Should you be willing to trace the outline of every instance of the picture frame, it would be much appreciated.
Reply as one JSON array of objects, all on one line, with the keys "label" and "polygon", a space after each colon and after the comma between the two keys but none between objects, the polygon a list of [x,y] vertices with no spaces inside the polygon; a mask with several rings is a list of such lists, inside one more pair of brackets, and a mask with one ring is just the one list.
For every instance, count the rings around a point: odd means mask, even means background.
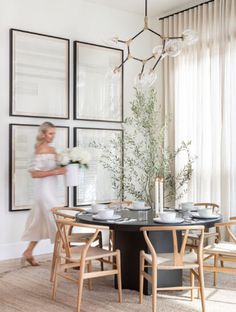
[{"label": "picture frame", "polygon": [[114,69],[122,63],[123,59],[123,49],[114,48],[80,41],[74,41],[74,119],[113,122],[123,122],[123,66],[121,66],[120,71],[114,74]]},{"label": "picture frame", "polygon": [[10,31],[10,88],[9,92],[10,104],[10,116],[18,116],[63,119],[69,119],[69,82],[70,72],[69,68],[70,58],[70,43],[69,39],[43,34],[11,28]]},{"label": "picture frame", "polygon": [[[9,127],[10,144],[9,149],[9,211],[22,211],[31,209],[33,202],[34,179],[32,179],[28,170],[34,151],[34,147],[39,125],[31,124],[10,124]],[[60,126],[56,126],[56,135],[52,145],[55,146],[57,152],[60,152],[69,146],[69,127]],[[64,185],[64,176],[58,176],[58,200],[61,206],[69,206],[69,191]]]},{"label": "picture frame", "polygon": [[[89,152],[91,156],[91,160],[88,169],[79,169],[79,186],[73,188],[73,202],[74,206],[83,206],[90,205],[93,203],[108,203],[114,200],[123,198],[123,193],[122,180],[121,183],[121,196],[118,198],[116,191],[112,187],[112,178],[109,170],[103,167],[99,160],[103,151],[90,145],[94,142],[103,144],[108,144],[113,139],[117,139],[119,137],[123,140],[123,129],[92,128],[84,127],[74,127],[74,146],[79,146]],[[118,151],[114,149],[114,145],[110,150],[117,158],[118,156],[123,165],[123,148],[121,143],[120,149]]]}]

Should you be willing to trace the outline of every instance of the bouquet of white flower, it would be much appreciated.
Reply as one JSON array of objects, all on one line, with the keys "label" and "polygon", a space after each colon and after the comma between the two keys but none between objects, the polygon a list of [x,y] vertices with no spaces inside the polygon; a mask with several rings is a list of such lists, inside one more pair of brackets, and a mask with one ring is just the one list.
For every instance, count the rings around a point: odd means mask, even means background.
[{"label": "bouquet of white flower", "polygon": [[62,153],[58,154],[57,161],[59,165],[63,166],[67,166],[67,168],[65,176],[65,182],[66,186],[77,186],[79,183],[79,168],[83,167],[88,168],[88,165],[90,161],[90,154],[86,151],[82,149],[79,147],[72,147],[74,148],[64,150]]},{"label": "bouquet of white flower", "polygon": [[65,149],[62,153],[58,154],[57,160],[59,165],[64,166],[66,166],[70,164],[77,164],[80,166],[78,167],[83,167],[87,168],[91,158],[89,153],[79,147],[74,147],[70,149],[69,148]]}]

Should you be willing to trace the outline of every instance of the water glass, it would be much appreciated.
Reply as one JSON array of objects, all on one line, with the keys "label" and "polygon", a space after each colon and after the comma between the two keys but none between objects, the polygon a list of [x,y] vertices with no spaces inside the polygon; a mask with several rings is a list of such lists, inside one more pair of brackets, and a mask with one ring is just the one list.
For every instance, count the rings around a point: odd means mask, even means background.
[{"label": "water glass", "polygon": [[138,213],[138,221],[144,221],[148,220],[148,211],[144,210],[140,210],[136,213]]},{"label": "water glass", "polygon": [[119,213],[122,209],[122,204],[120,203],[118,203],[112,206],[113,210],[114,208],[115,214]]}]

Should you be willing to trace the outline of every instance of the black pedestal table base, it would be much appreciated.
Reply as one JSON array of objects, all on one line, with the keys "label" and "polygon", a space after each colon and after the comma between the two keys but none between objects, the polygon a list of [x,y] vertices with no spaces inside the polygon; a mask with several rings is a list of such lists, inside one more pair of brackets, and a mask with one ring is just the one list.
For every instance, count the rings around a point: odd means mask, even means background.
[{"label": "black pedestal table base", "polygon": [[[141,249],[147,251],[147,247],[142,232],[116,231],[115,234],[115,249],[120,249],[121,253],[122,288],[126,289],[139,290],[139,253]],[[157,275],[158,279],[157,281],[158,287],[173,287],[182,285],[182,270],[167,270],[163,271],[159,270]],[[150,232],[150,238],[157,251],[161,253],[165,253],[172,252],[173,250],[172,238],[171,233],[163,232]],[[145,278],[144,280],[144,295],[151,295],[151,286]],[[178,233],[178,241],[181,241],[181,233]],[[117,287],[117,283],[115,279],[115,287]]]}]

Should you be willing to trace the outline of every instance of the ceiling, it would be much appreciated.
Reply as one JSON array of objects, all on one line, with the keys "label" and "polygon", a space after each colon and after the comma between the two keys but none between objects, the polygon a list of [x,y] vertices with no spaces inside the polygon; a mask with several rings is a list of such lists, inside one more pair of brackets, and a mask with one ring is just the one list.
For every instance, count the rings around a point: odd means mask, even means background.
[{"label": "ceiling", "polygon": [[[148,12],[148,16],[155,16],[159,17],[169,13],[171,13],[190,7],[206,1],[207,0],[148,0],[147,3]],[[144,14],[145,0],[87,0],[85,1],[90,2],[111,7],[114,8],[138,14]]]}]

